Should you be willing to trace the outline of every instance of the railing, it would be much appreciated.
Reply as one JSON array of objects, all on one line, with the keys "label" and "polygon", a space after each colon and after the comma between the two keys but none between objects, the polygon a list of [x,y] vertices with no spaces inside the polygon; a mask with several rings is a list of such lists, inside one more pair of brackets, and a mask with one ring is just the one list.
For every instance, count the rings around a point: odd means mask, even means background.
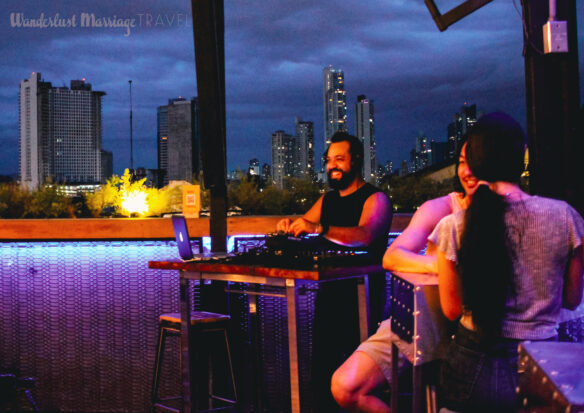
[{"label": "railing", "polygon": [[[100,239],[174,239],[171,220],[167,218],[105,218],[103,219],[10,219],[0,220],[0,241],[11,240],[77,240]],[[245,234],[249,235],[270,233],[275,231],[276,223],[284,216],[239,216],[241,217],[227,217],[228,236]],[[187,219],[189,234],[193,237],[209,236],[209,218],[199,218],[197,219]],[[391,231],[400,232],[406,227],[412,214],[394,214]]]}]

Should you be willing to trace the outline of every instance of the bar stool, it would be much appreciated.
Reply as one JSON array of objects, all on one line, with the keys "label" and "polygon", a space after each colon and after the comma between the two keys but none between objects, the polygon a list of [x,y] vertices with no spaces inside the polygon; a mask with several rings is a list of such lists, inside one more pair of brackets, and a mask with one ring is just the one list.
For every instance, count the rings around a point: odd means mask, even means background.
[{"label": "bar stool", "polygon": [[[222,332],[225,340],[226,352],[230,371],[233,395],[233,399],[219,396],[213,394],[212,377],[212,368],[209,369],[209,392],[208,396],[210,401],[217,400],[233,406],[237,400],[237,396],[233,369],[227,331],[227,327],[230,319],[229,315],[220,314],[201,311],[196,311],[191,314],[191,324],[194,328],[199,338],[210,333],[217,332]],[[180,400],[182,396],[175,396],[160,398],[158,393],[162,362],[164,351],[165,343],[167,336],[180,336],[181,330],[181,320],[180,313],[166,313],[159,316],[159,335],[157,347],[154,375],[151,398],[152,404],[152,413],[159,409],[174,412],[179,412],[179,410],[161,403],[173,400]],[[204,411],[213,411],[225,409],[226,407],[212,408]]]},{"label": "bar stool", "polygon": [[32,377],[18,377],[12,373],[8,373],[0,372],[0,411],[19,411],[17,404],[18,397],[20,392],[23,392],[33,412],[38,412],[39,410],[30,390],[36,386],[36,378]]}]

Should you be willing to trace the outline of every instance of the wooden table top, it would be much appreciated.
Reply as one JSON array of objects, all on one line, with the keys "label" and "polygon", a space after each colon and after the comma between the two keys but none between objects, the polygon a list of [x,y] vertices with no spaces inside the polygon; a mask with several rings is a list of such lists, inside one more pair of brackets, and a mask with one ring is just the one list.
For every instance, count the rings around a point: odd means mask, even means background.
[{"label": "wooden table top", "polygon": [[173,270],[208,273],[214,273],[237,274],[266,277],[288,279],[295,279],[315,281],[323,281],[354,277],[360,275],[384,271],[381,264],[337,267],[322,266],[311,269],[299,269],[280,267],[270,267],[259,265],[244,265],[218,261],[214,262],[205,261],[201,262],[194,261],[190,262],[184,262],[176,260],[170,261],[149,261],[149,268],[154,269]]}]

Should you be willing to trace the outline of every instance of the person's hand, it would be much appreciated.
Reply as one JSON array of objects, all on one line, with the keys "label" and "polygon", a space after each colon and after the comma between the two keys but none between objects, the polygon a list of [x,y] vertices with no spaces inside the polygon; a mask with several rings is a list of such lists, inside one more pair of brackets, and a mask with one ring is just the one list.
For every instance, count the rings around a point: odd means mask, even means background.
[{"label": "person's hand", "polygon": [[280,232],[289,233],[290,231],[290,226],[292,222],[289,218],[285,218],[277,222],[276,231]]},{"label": "person's hand", "polygon": [[428,273],[434,274],[438,274],[438,259],[437,261],[438,250],[437,246],[432,242],[429,241],[425,253],[426,258],[425,262],[425,266]]},{"label": "person's hand", "polygon": [[437,257],[433,256],[429,256],[428,258],[432,258],[426,263],[426,265],[428,269],[428,273],[437,275],[438,273],[438,262]]},{"label": "person's hand", "polygon": [[319,229],[323,228],[317,223],[313,223],[303,218],[297,218],[289,227],[289,232],[296,236],[300,235],[304,233],[320,233]]}]

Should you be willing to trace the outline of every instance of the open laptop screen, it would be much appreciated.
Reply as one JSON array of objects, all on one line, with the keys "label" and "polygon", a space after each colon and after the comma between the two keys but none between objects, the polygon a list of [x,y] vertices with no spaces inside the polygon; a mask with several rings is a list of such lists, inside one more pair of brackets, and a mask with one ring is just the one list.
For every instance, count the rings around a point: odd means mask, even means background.
[{"label": "open laptop screen", "polygon": [[173,226],[178,249],[180,255],[183,260],[191,260],[194,258],[191,246],[186,223],[184,216],[172,216],[172,222]]}]

